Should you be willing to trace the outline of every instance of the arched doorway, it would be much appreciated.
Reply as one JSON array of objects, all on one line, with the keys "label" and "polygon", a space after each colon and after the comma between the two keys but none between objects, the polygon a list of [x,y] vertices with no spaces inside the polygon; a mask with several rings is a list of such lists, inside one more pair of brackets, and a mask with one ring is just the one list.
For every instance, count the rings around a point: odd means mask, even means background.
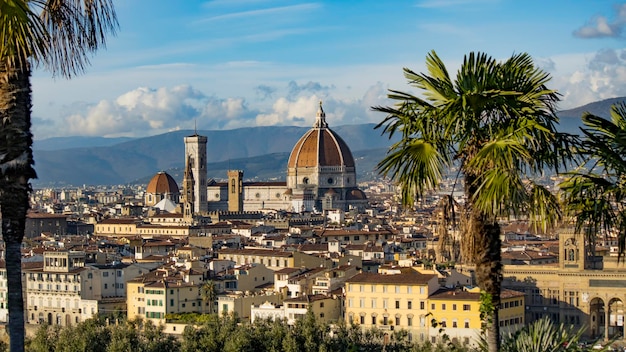
[{"label": "arched doorway", "polygon": [[53,315],[52,313],[48,313],[48,325],[52,325],[53,323]]},{"label": "arched doorway", "polygon": [[608,338],[623,338],[624,334],[624,304],[622,300],[618,298],[612,298],[609,302],[609,331]]},{"label": "arched doorway", "polygon": [[601,298],[596,297],[590,301],[590,323],[589,321],[591,336],[593,339],[604,336],[605,321],[605,317],[604,302]]}]

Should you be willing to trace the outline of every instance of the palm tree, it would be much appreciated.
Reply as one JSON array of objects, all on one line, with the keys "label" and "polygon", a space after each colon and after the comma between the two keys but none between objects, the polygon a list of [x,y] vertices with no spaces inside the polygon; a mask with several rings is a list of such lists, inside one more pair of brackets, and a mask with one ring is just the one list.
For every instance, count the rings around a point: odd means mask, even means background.
[{"label": "palm tree", "polygon": [[535,67],[529,54],[517,54],[500,63],[483,53],[471,53],[465,56],[463,63],[453,81],[443,63],[434,51],[427,55],[426,64],[428,74],[414,72],[405,68],[404,75],[412,86],[418,89],[424,98],[391,89],[388,97],[397,102],[391,107],[376,106],[372,109],[388,114],[375,128],[384,127],[383,134],[400,135],[400,140],[392,145],[386,156],[378,165],[379,171],[397,181],[401,187],[404,205],[412,205],[415,197],[437,188],[446,172],[457,171],[462,178],[466,198],[461,223],[465,224],[462,235],[464,260],[474,263],[478,285],[492,301],[484,305],[493,308],[487,314],[487,335],[490,351],[499,351],[499,335],[498,310],[502,277],[501,248],[499,218],[509,216],[526,216],[536,227],[549,228],[560,218],[557,200],[546,188],[532,180],[531,176],[543,173],[547,169],[556,169],[571,156],[568,150],[569,136],[557,132],[554,125],[559,121],[554,110],[560,96],[554,91],[545,87],[550,75]]},{"label": "palm tree", "polygon": [[217,289],[214,282],[210,280],[204,283],[201,287],[201,294],[202,300],[210,305],[209,310],[210,315],[215,312],[214,308],[217,297]]},{"label": "palm tree", "polygon": [[569,212],[576,220],[577,231],[585,231],[587,247],[587,252],[594,256],[597,234],[606,234],[616,229],[618,233],[618,248],[621,257],[625,249],[626,243],[626,174],[626,103],[622,102],[612,106],[609,120],[589,113],[583,114],[582,120],[585,127],[581,128],[584,135],[577,153],[581,156],[581,163],[577,171],[572,172],[569,178],[560,185],[563,191]]},{"label": "palm tree", "polygon": [[24,233],[26,213],[29,206],[30,179],[36,177],[32,152],[31,113],[31,88],[30,84],[31,68],[41,65],[50,70],[53,75],[60,75],[68,78],[83,71],[88,62],[89,55],[104,44],[107,33],[114,33],[117,26],[117,20],[111,0],[0,0],[0,212],[2,219],[2,232],[5,248],[8,289],[10,351],[24,351],[24,321],[21,276],[21,255],[20,248]]},{"label": "palm tree", "polygon": [[504,337],[502,347],[502,352],[531,352],[535,351],[550,352],[569,352],[591,350],[591,348],[584,349],[578,345],[585,330],[585,327],[576,330],[573,326],[569,326],[562,323],[558,325],[554,323],[546,316],[526,326],[521,330],[514,333],[511,333]]}]

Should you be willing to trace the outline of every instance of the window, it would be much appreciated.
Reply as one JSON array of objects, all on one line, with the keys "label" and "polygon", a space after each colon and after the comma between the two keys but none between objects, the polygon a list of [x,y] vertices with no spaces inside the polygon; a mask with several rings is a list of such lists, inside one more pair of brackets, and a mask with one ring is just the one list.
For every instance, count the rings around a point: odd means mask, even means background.
[{"label": "window", "polygon": [[456,311],[457,309],[457,305],[455,304],[452,305],[452,310]]},{"label": "window", "polygon": [[109,273],[107,272],[103,272],[102,275],[104,277],[108,277],[109,275]]},{"label": "window", "polygon": [[396,309],[400,309],[400,302],[401,301],[397,300],[395,302],[395,307]]},{"label": "window", "polygon": [[407,292],[408,294],[412,294],[412,286],[408,286],[407,288]]},{"label": "window", "polygon": [[431,310],[435,310],[435,305],[433,302],[431,305]]},{"label": "window", "polygon": [[400,286],[395,286],[395,292],[396,294],[400,293]]},{"label": "window", "polygon": [[464,324],[464,328],[468,329],[469,328],[470,328],[469,320],[465,320]]},{"label": "window", "polygon": [[446,328],[447,326],[447,324],[446,319],[442,319],[441,323],[441,327]]},{"label": "window", "polygon": [[376,299],[372,299],[371,302],[371,308],[376,308]]},{"label": "window", "polygon": [[470,305],[468,304],[464,304],[463,306],[463,310],[466,311],[470,311]]},{"label": "window", "polygon": [[425,303],[424,301],[420,301],[420,309],[423,310],[425,309]]},{"label": "window", "polygon": [[452,322],[452,328],[457,328],[457,322],[458,321],[454,320]]},{"label": "window", "polygon": [[376,325],[376,317],[374,316],[372,316],[372,325]]},{"label": "window", "polygon": [[407,301],[407,309],[412,309],[412,301],[408,300],[410,301]]},{"label": "window", "polygon": [[407,317],[407,326],[411,326],[413,325],[412,321],[413,321],[412,317]]},{"label": "window", "polygon": [[365,324],[365,318],[364,316],[360,316],[360,324]]},{"label": "window", "polygon": [[446,310],[446,305],[447,304],[443,303],[442,303],[441,307],[442,305],[442,310]]},{"label": "window", "polygon": [[388,308],[388,301],[387,299],[383,299],[383,308],[386,309]]},{"label": "window", "polygon": [[395,324],[396,326],[400,325],[400,317],[396,317],[395,320]]}]

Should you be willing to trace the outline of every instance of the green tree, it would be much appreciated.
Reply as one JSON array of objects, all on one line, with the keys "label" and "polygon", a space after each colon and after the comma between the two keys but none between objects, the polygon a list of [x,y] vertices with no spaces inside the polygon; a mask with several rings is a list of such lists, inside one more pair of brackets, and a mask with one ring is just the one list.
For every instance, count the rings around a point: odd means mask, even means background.
[{"label": "green tree", "polygon": [[201,297],[204,302],[209,305],[209,313],[215,313],[215,302],[217,298],[217,289],[214,282],[211,280],[207,280],[201,287]]},{"label": "green tree", "polygon": [[180,347],[178,341],[173,336],[165,334],[163,326],[156,326],[152,321],[148,320],[143,326],[140,336],[140,346],[139,351],[148,352],[170,352],[179,351]]},{"label": "green tree", "polygon": [[82,72],[88,62],[88,56],[104,44],[107,33],[115,33],[117,21],[111,0],[0,0],[0,199],[1,227],[5,247],[8,293],[10,351],[24,351],[24,322],[21,274],[21,255],[20,248],[24,233],[26,213],[29,206],[30,179],[36,177],[32,152],[31,113],[32,102],[30,81],[31,65],[43,65],[54,74],[69,77]]},{"label": "green tree", "polygon": [[51,352],[55,351],[55,344],[58,338],[59,334],[59,327],[57,326],[52,327],[52,326],[45,324],[39,327],[36,331],[33,337],[28,340],[27,343],[28,351],[35,352]]},{"label": "green tree", "polygon": [[106,350],[108,352],[116,352],[139,351],[139,333],[138,328],[135,322],[126,321],[126,322],[111,327],[111,337]]},{"label": "green tree", "polygon": [[[559,94],[545,87],[550,75],[535,67],[529,54],[516,54],[501,63],[483,53],[471,53],[465,56],[463,63],[455,78],[451,78],[443,62],[434,51],[427,56],[426,63],[428,74],[419,74],[405,68],[404,73],[409,83],[423,94],[424,98],[392,89],[388,97],[398,103],[391,107],[372,107],[376,111],[387,113],[386,118],[376,126],[391,137],[400,134],[400,141],[392,145],[386,156],[378,165],[381,174],[390,176],[401,185],[404,205],[412,205],[415,197],[421,197],[428,191],[438,188],[444,175],[458,166],[465,194],[462,254],[465,260],[475,264],[477,281],[480,288],[491,295],[494,308],[499,306],[502,275],[500,229],[498,218],[504,216],[527,216],[532,223],[545,229],[555,224],[560,216],[557,199],[544,187],[534,182],[529,176],[549,170],[557,170],[569,157],[569,136],[557,132],[555,126],[558,122],[555,109]],[[488,331],[489,350],[495,352],[500,349],[498,309],[494,309],[489,320]]]},{"label": "green tree", "polygon": [[68,326],[61,329],[55,342],[55,352],[106,352],[107,347],[111,340],[111,332],[102,319],[92,318],[73,326]]},{"label": "green tree", "polygon": [[626,175],[626,103],[622,102],[611,107],[610,120],[588,113],[583,114],[582,119],[584,125],[582,129],[583,135],[578,153],[581,158],[579,167],[571,176],[559,186],[563,190],[569,214],[575,218],[577,231],[584,231],[589,252],[594,253],[597,235],[616,229],[619,235],[618,244],[620,256],[624,253],[626,241]]}]

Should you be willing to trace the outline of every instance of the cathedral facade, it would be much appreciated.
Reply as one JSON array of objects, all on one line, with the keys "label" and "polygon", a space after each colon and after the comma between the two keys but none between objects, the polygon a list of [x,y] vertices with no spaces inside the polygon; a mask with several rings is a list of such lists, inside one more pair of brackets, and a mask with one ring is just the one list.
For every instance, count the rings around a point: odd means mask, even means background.
[{"label": "cathedral facade", "polygon": [[293,212],[321,212],[332,209],[348,210],[353,209],[363,210],[367,205],[367,199],[363,191],[358,188],[357,184],[355,164],[351,151],[343,139],[328,127],[321,102],[314,126],[302,136],[292,149],[288,162],[286,182],[243,182],[244,170],[229,170],[227,182],[207,181],[206,160],[206,137],[195,134],[185,138],[185,152],[186,168],[183,184],[183,203],[188,203],[187,208],[198,214],[217,211],[232,211],[236,212],[249,211],[282,210]]}]

